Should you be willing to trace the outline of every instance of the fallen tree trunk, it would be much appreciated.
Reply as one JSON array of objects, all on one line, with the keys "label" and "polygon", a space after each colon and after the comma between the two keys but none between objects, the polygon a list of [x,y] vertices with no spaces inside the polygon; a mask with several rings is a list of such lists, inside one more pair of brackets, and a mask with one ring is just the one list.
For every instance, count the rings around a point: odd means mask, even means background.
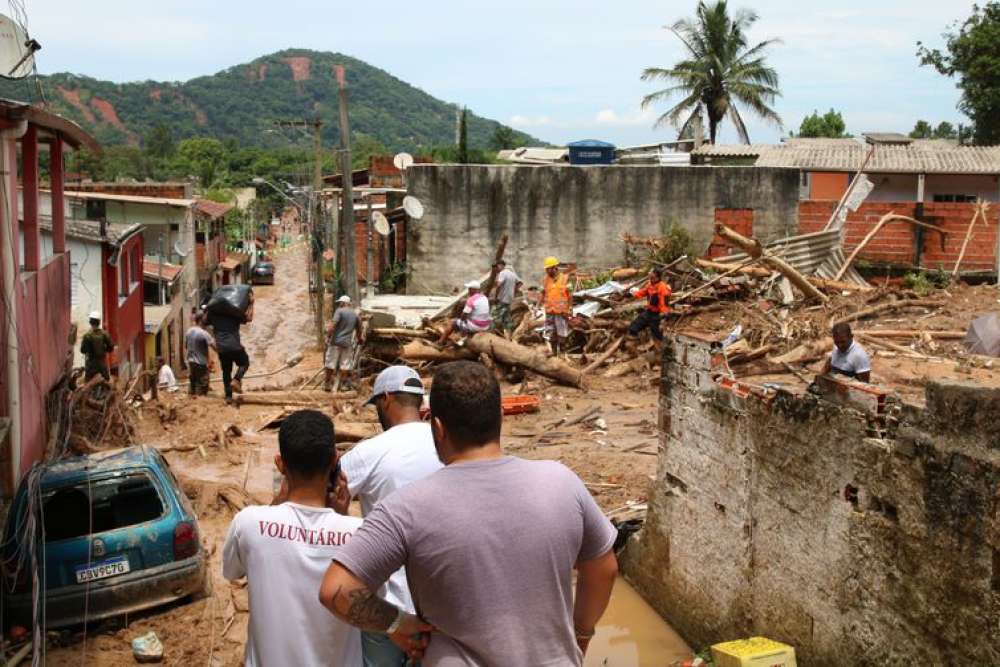
[{"label": "fallen tree trunk", "polygon": [[583,369],[581,373],[585,374],[589,373],[601,366],[605,362],[616,352],[623,342],[626,336],[622,335],[603,352],[598,358]]},{"label": "fallen tree trunk", "polygon": [[958,277],[961,264],[964,259],[968,245],[971,239],[976,222],[979,217],[982,217],[985,226],[989,226],[987,218],[987,213],[988,205],[984,202],[980,202],[976,204],[976,209],[967,229],[960,252],[955,264],[952,275],[953,280]]},{"label": "fallen tree trunk", "polygon": [[771,254],[762,246],[758,240],[745,237],[722,224],[716,224],[716,231],[721,237],[738,246],[752,258],[758,258],[765,264],[786,276],[792,284],[796,286],[807,298],[817,300],[824,303],[828,301],[828,297],[808,281],[804,275],[783,260]]},{"label": "fallen tree trunk", "polygon": [[579,388],[584,380],[581,371],[555,358],[548,357],[540,350],[526,347],[489,333],[478,333],[466,339],[465,348],[477,354],[487,354],[503,364],[518,365],[563,384]]},{"label": "fallen tree trunk", "polygon": [[926,335],[936,339],[951,340],[959,340],[964,339],[966,335],[965,331],[903,330],[858,330],[854,332],[858,337],[862,335],[873,338],[908,338],[921,337]]},{"label": "fallen tree trunk", "polygon": [[[766,278],[773,274],[771,270],[752,266],[742,267],[736,264],[729,264],[703,259],[696,259],[696,264],[702,267],[722,271],[737,269],[736,273],[760,278]],[[838,291],[872,291],[875,287],[836,280],[827,279],[814,276],[804,276],[806,280],[817,288]]]},{"label": "fallen tree trunk", "polygon": [[921,222],[909,217],[895,214],[892,210],[880,219],[873,229],[868,233],[859,245],[858,244],[836,274],[833,280],[840,280],[847,271],[860,252],[877,234],[888,222],[898,221],[908,222],[914,225],[924,227],[940,233],[944,236],[944,230],[938,227]]},{"label": "fallen tree trunk", "polygon": [[398,328],[373,328],[369,334],[371,338],[395,338],[418,339],[433,339],[439,336],[435,336],[433,332],[425,330]]},{"label": "fallen tree trunk", "polygon": [[370,342],[368,349],[371,356],[385,361],[393,362],[400,359],[407,361],[424,361],[443,362],[474,358],[477,357],[463,348],[451,347],[441,349],[427,340],[419,339],[412,340],[404,344],[388,339],[383,339]]},{"label": "fallen tree trunk", "polygon": [[833,348],[832,338],[827,337],[822,339],[803,344],[784,354],[764,360],[741,365],[733,372],[738,378],[747,376],[788,373],[787,365],[801,365],[815,361],[831,353]]},{"label": "fallen tree trunk", "polygon": [[831,322],[831,326],[835,326],[839,324],[849,323],[891,310],[894,310],[913,307],[925,307],[929,308],[944,305],[939,301],[930,301],[922,299],[904,299],[901,300],[870,307],[858,311],[850,315],[842,317]]}]

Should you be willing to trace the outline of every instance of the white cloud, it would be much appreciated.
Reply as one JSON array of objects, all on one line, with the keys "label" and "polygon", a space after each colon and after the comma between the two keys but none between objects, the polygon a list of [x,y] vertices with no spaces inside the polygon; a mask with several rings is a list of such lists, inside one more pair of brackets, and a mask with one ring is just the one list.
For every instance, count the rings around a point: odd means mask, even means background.
[{"label": "white cloud", "polygon": [[552,119],[547,116],[530,116],[515,114],[509,118],[509,125],[513,127],[527,128],[548,126],[552,125]]},{"label": "white cloud", "polygon": [[630,113],[620,114],[613,109],[605,109],[598,112],[594,118],[594,123],[597,125],[618,127],[637,126],[650,126],[656,121],[656,114],[651,110],[646,110]]}]

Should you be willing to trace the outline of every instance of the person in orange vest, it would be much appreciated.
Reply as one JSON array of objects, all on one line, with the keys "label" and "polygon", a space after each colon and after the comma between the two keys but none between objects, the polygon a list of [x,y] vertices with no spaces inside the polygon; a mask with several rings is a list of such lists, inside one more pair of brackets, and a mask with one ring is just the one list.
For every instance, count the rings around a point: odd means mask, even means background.
[{"label": "person in orange vest", "polygon": [[549,256],[544,261],[545,273],[541,298],[545,312],[545,330],[549,335],[549,340],[552,356],[558,355],[566,339],[569,335],[569,318],[572,313],[572,300],[568,284],[570,274],[559,271],[559,260],[555,257]]},{"label": "person in orange vest", "polygon": [[631,290],[635,298],[648,300],[646,306],[636,319],[632,322],[628,330],[628,335],[633,338],[637,337],[643,330],[648,328],[653,338],[658,342],[663,341],[663,334],[660,328],[660,324],[663,317],[670,312],[669,301],[672,294],[671,288],[662,278],[662,274],[660,268],[653,268],[648,275],[648,281],[643,288]]}]

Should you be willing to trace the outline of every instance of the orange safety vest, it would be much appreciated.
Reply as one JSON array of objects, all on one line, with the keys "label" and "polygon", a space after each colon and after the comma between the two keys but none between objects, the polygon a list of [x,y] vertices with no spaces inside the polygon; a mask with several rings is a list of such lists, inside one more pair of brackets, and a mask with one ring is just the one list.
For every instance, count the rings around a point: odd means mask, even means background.
[{"label": "orange safety vest", "polygon": [[571,311],[571,298],[568,287],[568,276],[565,274],[558,274],[556,278],[552,278],[546,273],[544,277],[543,283],[544,305],[546,314],[557,315],[569,315]]}]

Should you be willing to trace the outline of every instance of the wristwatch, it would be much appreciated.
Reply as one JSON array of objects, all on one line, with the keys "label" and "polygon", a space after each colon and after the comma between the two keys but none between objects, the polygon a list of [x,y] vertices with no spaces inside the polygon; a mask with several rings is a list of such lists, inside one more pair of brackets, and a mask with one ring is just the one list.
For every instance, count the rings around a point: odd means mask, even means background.
[{"label": "wristwatch", "polygon": [[397,614],[395,618],[391,624],[386,628],[385,633],[388,635],[394,634],[399,628],[403,619],[404,615],[404,611],[401,609],[397,609]]}]

